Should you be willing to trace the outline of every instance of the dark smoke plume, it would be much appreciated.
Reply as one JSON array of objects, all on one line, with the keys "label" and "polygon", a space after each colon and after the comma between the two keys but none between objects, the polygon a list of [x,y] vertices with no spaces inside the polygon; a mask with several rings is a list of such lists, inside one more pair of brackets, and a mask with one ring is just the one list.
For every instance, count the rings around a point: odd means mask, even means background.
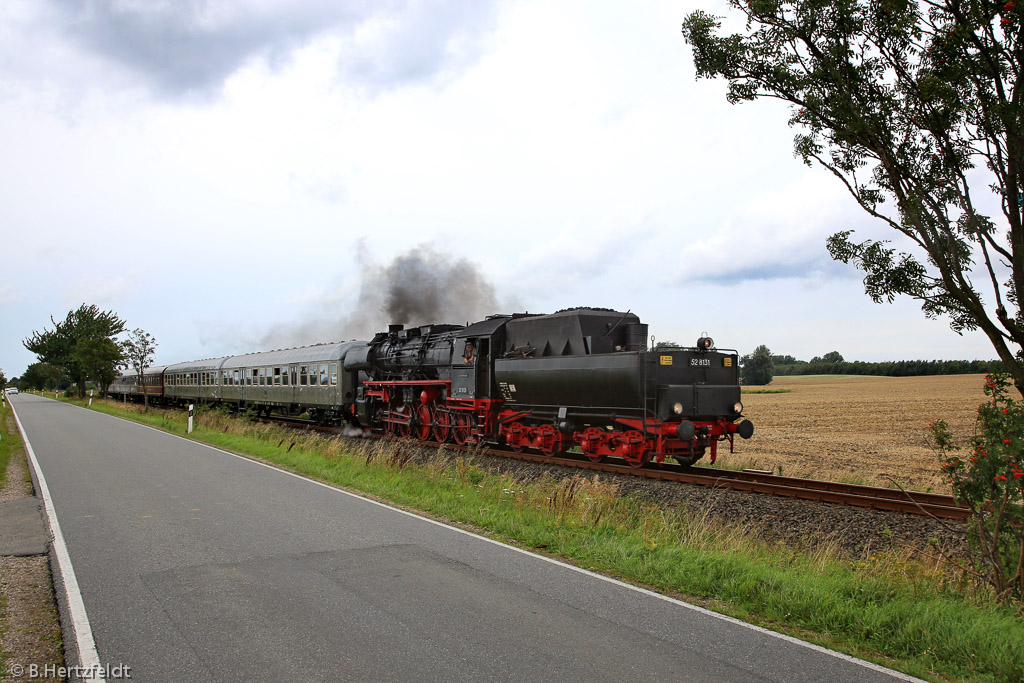
[{"label": "dark smoke plume", "polygon": [[390,323],[411,326],[434,323],[464,324],[500,312],[494,288],[475,265],[463,258],[452,260],[425,243],[398,256],[388,265],[364,263],[356,306],[353,310],[344,310],[342,301],[348,298],[349,291],[337,291],[318,307],[318,311],[334,308],[338,317],[281,325],[264,336],[260,343],[260,349],[282,348],[349,339],[370,339],[374,333],[385,330]]}]

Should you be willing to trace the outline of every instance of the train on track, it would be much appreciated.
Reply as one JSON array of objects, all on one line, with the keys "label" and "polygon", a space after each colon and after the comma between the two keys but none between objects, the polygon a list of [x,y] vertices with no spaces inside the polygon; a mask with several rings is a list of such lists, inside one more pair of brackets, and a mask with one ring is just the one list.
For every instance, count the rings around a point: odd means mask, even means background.
[{"label": "train on track", "polygon": [[707,454],[714,461],[719,443],[753,436],[753,423],[743,418],[737,352],[717,348],[710,337],[700,336],[695,347],[647,347],[648,328],[634,313],[580,307],[547,315],[524,314],[496,315],[469,325],[438,324],[407,328],[395,324],[369,341],[352,341],[187,362],[145,369],[142,378],[131,372],[122,373],[107,390],[114,397],[176,405],[195,403],[222,405],[259,414],[307,415],[319,424],[345,424],[369,431],[438,442],[500,444],[517,451],[529,448],[553,456],[575,447],[593,461],[618,457],[635,467],[671,459],[689,466]]}]

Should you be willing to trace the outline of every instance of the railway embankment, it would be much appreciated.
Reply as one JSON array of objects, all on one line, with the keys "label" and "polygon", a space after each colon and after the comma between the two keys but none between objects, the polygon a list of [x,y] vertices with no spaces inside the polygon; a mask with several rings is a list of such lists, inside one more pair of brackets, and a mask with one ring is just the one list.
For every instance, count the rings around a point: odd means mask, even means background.
[{"label": "railway embankment", "polygon": [[[353,440],[246,421],[210,411],[199,413],[192,438],[483,533],[489,536],[696,603],[718,611],[932,680],[1019,680],[1024,672],[1024,622],[1018,609],[997,605],[965,571],[942,559],[942,553],[956,554],[956,527],[916,527],[918,518],[702,488],[694,497],[669,493],[668,484],[644,481],[628,485],[605,476],[581,477],[493,462],[482,454],[420,449],[414,443],[398,440]],[[186,419],[182,413],[97,402],[92,408],[128,417],[184,436]]]}]

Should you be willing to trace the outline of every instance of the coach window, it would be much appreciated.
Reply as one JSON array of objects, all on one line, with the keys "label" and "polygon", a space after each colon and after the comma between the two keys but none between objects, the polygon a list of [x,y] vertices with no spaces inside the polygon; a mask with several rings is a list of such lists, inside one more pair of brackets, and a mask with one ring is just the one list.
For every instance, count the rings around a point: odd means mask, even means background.
[{"label": "coach window", "polygon": [[299,371],[299,382],[300,386],[307,386],[307,365],[301,365]]},{"label": "coach window", "polygon": [[282,385],[289,386],[289,369],[290,368],[286,367],[281,368],[282,380]]},{"label": "coach window", "polygon": [[338,363],[330,363],[330,385],[337,385],[338,381]]},{"label": "coach window", "polygon": [[298,374],[297,376],[298,368],[295,366],[290,366],[289,370],[290,374],[290,380],[292,385],[298,385]]},{"label": "coach window", "polygon": [[281,385],[281,370],[278,366],[273,369],[273,383],[276,387]]},{"label": "coach window", "polygon": [[328,383],[328,368],[326,364],[322,364],[319,366],[320,372],[320,385],[325,387]]}]

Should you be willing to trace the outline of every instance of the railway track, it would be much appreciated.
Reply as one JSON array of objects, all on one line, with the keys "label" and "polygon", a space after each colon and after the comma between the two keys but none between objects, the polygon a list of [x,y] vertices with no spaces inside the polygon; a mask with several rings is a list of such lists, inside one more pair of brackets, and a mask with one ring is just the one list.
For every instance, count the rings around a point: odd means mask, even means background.
[{"label": "railway track", "polygon": [[[484,454],[539,463],[706,486],[739,490],[888,511],[931,516],[944,519],[965,520],[971,515],[969,509],[957,505],[952,496],[946,495],[783,476],[757,470],[743,470],[739,471],[695,466],[684,468],[673,463],[649,464],[640,468],[609,462],[597,462],[569,453],[556,457],[530,452],[518,453],[489,447]],[[310,421],[293,418],[263,418],[264,421],[344,435],[344,429],[319,426]],[[412,440],[416,445],[439,446],[436,442]],[[453,444],[445,444],[452,450],[471,450],[470,446],[460,447]]]}]

